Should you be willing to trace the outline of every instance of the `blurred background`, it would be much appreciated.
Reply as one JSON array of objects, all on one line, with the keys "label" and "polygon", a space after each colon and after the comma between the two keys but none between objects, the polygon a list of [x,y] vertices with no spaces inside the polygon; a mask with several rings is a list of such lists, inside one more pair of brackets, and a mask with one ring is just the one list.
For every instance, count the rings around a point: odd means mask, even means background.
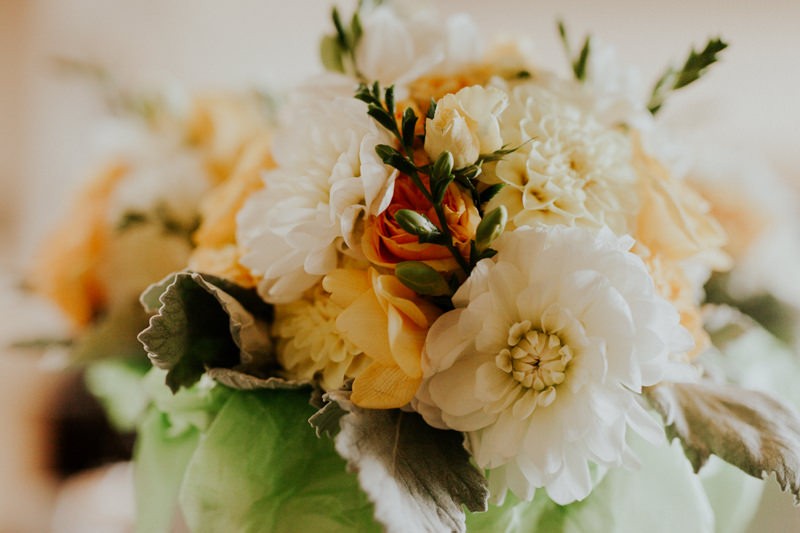
[{"label": "blurred background", "polygon": [[[272,1],[257,0],[0,0],[0,234],[1,342],[44,326],[57,330],[61,325],[52,310],[22,298],[14,290],[38,243],[63,214],[74,191],[101,163],[97,126],[107,111],[92,84],[58,75],[53,63],[56,57],[77,58],[104,66],[127,86],[144,89],[168,86],[207,90],[256,86],[280,90],[320,70],[317,58],[319,36],[330,30],[328,3],[317,0]],[[682,62],[690,46],[701,47],[710,36],[722,36],[731,46],[705,80],[670,99],[661,118],[690,142],[714,143],[720,150],[764,160],[796,191],[800,190],[800,107],[797,97],[800,75],[798,24],[800,4],[797,0],[766,0],[759,3],[718,0],[614,0],[593,3],[575,0],[440,0],[442,12],[467,11],[488,34],[504,31],[534,39],[543,65],[563,70],[565,63],[555,30],[555,19],[562,17],[576,40],[590,30],[594,37],[616,45],[623,60],[639,67],[647,79],[654,79],[667,64]],[[0,532],[48,531],[60,479],[53,473],[52,407],[69,378],[48,372],[40,362],[24,354],[4,353],[0,359],[0,507]],[[800,531],[800,520],[787,495],[778,493],[771,484],[753,531]],[[348,13],[353,5],[340,3]]]}]

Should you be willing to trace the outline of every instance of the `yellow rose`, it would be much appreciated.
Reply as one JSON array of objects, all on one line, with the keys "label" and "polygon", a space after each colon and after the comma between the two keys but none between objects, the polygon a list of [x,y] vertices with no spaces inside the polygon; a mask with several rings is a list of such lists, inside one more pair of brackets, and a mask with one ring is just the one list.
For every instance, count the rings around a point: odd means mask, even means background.
[{"label": "yellow rose", "polygon": [[372,361],[354,380],[351,401],[360,407],[385,409],[403,407],[413,398],[422,380],[421,358],[425,339],[430,326],[441,313],[440,309],[423,299],[393,276],[380,274],[372,267],[368,271],[349,269],[337,269],[323,279],[323,286],[331,295],[331,300],[344,309],[336,320],[336,327],[342,336],[365,354]]}]

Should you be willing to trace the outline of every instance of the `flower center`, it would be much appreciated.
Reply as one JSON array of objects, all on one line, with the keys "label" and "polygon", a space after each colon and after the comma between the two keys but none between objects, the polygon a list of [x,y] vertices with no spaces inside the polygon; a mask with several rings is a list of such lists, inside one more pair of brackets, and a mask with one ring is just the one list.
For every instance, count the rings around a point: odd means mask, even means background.
[{"label": "flower center", "polygon": [[514,324],[509,330],[507,342],[509,347],[503,349],[496,355],[495,362],[498,368],[507,373],[523,387],[544,395],[538,402],[547,405],[555,399],[555,387],[564,381],[566,369],[573,356],[572,351],[568,345],[564,344],[559,336],[533,328],[530,321],[526,320]]}]

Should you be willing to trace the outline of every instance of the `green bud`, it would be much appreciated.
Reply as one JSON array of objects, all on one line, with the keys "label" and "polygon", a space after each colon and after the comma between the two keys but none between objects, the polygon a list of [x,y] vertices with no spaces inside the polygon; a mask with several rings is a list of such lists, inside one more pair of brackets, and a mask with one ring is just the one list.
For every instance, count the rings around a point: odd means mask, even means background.
[{"label": "green bud", "polygon": [[489,247],[494,240],[501,235],[507,222],[507,211],[505,207],[501,205],[484,216],[477,228],[476,233],[476,246],[479,251],[482,251]]},{"label": "green bud", "polygon": [[424,215],[415,211],[407,209],[401,209],[396,212],[394,217],[398,224],[407,232],[418,237],[421,243],[437,242],[442,235],[439,229]]},{"label": "green bud", "polygon": [[439,181],[448,178],[452,172],[454,161],[453,155],[448,151],[444,151],[438,157],[433,166],[432,173],[432,177],[434,181]]},{"label": "green bud", "polygon": [[408,261],[397,264],[395,272],[398,279],[405,285],[419,294],[430,296],[437,296],[450,295],[451,291],[449,286],[442,274],[423,262],[413,261]]}]

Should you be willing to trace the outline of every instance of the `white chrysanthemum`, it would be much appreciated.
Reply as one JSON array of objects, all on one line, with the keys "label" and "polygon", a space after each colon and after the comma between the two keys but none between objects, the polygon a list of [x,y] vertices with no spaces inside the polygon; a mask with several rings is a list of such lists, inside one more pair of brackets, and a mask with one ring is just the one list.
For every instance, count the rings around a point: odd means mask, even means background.
[{"label": "white chrysanthemum", "polygon": [[502,500],[508,488],[521,498],[532,499],[535,488],[543,486],[554,501],[562,505],[586,497],[591,490],[589,462],[608,467],[636,464],[625,438],[629,427],[653,442],[664,438],[662,430],[637,401],[642,387],[658,383],[672,364],[669,355],[690,348],[693,340],[680,325],[677,311],[657,294],[643,262],[628,250],[633,240],[615,237],[609,230],[556,227],[544,229],[520,228],[499,238],[495,260],[482,260],[453,298],[456,309],[443,315],[429,330],[423,361],[425,378],[417,394],[416,407],[431,425],[467,432],[470,450],[480,468],[488,469],[493,497]]},{"label": "white chrysanthemum", "polygon": [[498,163],[493,172],[487,172],[482,179],[488,182],[499,182],[507,185],[492,199],[487,210],[505,204],[512,226],[534,225],[538,223],[593,227],[608,226],[619,235],[629,232],[629,224],[637,210],[637,200],[634,186],[636,174],[631,164],[632,148],[630,139],[621,131],[603,126],[593,116],[566,102],[557,94],[530,82],[512,87],[508,106],[499,119],[504,144],[512,146],[523,144],[521,148]]},{"label": "white chrysanthemum", "polygon": [[482,53],[477,27],[469,17],[462,14],[444,18],[427,2],[385,2],[373,8],[367,7],[361,13],[363,33],[356,50],[356,59],[359,70],[366,79],[379,81],[384,85],[407,83],[433,70],[440,74],[454,72],[479,60]]},{"label": "white chrysanthemum", "polygon": [[272,329],[276,342],[278,360],[293,378],[310,381],[318,376],[324,390],[335,390],[340,389],[347,377],[354,377],[371,362],[359,349],[340,334],[336,327],[336,320],[343,310],[342,307],[333,302],[328,294],[319,287],[308,293],[307,297],[288,304],[275,305],[275,319]]},{"label": "white chrysanthemum", "polygon": [[262,279],[258,286],[259,293],[267,301],[279,304],[296,300],[322,277],[337,266],[337,250],[343,248],[352,249],[357,241],[353,235],[356,224],[365,211],[375,215],[384,209],[391,196],[393,175],[375,153],[375,145],[391,142],[388,133],[379,127],[367,114],[365,104],[353,98],[297,102],[290,115],[289,123],[277,134],[274,145],[274,156],[279,168],[264,174],[265,190],[252,195],[237,217],[237,241],[247,250],[240,262]]}]

